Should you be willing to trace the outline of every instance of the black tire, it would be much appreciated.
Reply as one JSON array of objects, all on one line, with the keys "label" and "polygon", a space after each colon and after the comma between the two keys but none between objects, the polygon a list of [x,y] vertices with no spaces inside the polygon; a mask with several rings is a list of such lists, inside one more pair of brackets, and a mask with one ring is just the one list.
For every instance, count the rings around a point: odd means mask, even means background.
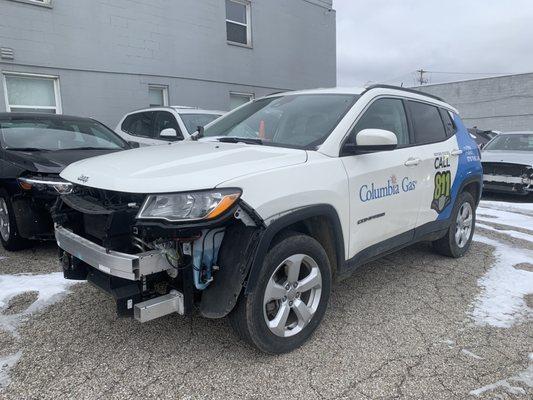
[{"label": "black tire", "polygon": [[[469,192],[462,192],[458,197],[451,215],[451,223],[445,236],[442,238],[433,242],[432,244],[435,251],[445,256],[455,258],[460,258],[467,252],[470,247],[475,228],[476,214],[475,216],[476,209],[475,200]],[[457,218],[460,210],[465,203],[469,203],[472,214],[472,225],[466,243],[461,247],[457,242],[455,234],[456,235],[458,228]]]},{"label": "black tire", "polygon": [[[305,343],[317,328],[324,316],[331,292],[331,269],[327,254],[319,242],[309,236],[297,233],[291,233],[275,244],[268,252],[263,263],[256,286],[250,294],[246,295],[242,294],[235,308],[229,316],[230,323],[238,336],[265,353],[274,354],[287,353],[299,347]],[[271,331],[266,322],[265,307],[263,302],[267,285],[275,272],[281,270],[284,261],[288,258],[297,255],[303,255],[313,262],[314,271],[318,265],[321,280],[320,295],[316,297],[316,310],[309,321],[302,325],[299,331],[291,336],[285,337],[278,336]],[[309,292],[296,293],[297,298],[292,300],[290,295],[283,300],[287,304],[296,305],[298,301],[311,303],[312,290]],[[306,273],[304,270],[297,280],[302,283]],[[289,316],[299,318],[295,310],[291,309]],[[297,289],[292,290],[292,296]],[[309,297],[305,299],[306,293]]]},{"label": "black tire", "polygon": [[[19,233],[11,198],[6,192],[2,191],[0,193],[0,197],[5,203],[8,216],[9,224],[9,232],[7,233],[7,237],[0,233],[0,241],[5,250],[12,251],[17,251],[22,250],[28,248],[32,246],[32,242],[29,240],[21,237]],[[0,203],[0,209],[3,208],[3,204]]]}]

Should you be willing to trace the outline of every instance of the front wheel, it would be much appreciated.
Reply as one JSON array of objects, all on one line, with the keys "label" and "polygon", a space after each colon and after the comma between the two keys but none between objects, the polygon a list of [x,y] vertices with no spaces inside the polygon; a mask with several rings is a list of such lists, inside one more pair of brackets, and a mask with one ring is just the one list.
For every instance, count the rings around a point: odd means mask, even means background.
[{"label": "front wheel", "polygon": [[439,253],[446,256],[456,258],[462,257],[470,247],[475,227],[475,200],[469,192],[464,192],[459,195],[451,216],[452,222],[445,236],[438,240],[433,242],[434,249]]},{"label": "front wheel", "polygon": [[27,248],[31,246],[31,242],[28,240],[20,237],[10,197],[4,193],[0,193],[0,240],[4,248],[9,251],[15,251]]},{"label": "front wheel", "polygon": [[289,235],[272,247],[265,258],[257,284],[252,293],[242,297],[230,317],[231,324],[240,337],[245,339],[264,352],[275,354],[290,352],[305,343],[319,325],[325,313],[331,290],[331,272],[328,258],[322,246],[314,239],[305,235],[294,233]]}]

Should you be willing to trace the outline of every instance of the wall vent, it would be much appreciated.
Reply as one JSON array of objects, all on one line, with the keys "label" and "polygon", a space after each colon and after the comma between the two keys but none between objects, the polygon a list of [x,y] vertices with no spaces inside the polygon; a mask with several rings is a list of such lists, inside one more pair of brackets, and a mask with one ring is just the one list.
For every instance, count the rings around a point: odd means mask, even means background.
[{"label": "wall vent", "polygon": [[4,47],[0,47],[0,59],[7,60],[14,60],[14,51],[12,48]]}]

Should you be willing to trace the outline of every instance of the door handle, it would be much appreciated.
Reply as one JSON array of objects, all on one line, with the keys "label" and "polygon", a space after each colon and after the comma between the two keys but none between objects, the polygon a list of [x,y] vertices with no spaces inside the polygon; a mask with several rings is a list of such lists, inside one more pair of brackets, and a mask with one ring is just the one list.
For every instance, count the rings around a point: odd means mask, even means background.
[{"label": "door handle", "polygon": [[421,160],[418,158],[410,158],[403,164],[406,166],[417,166],[420,162]]},{"label": "door handle", "polygon": [[458,156],[462,154],[463,152],[464,151],[459,149],[455,149],[451,151],[451,155],[454,156]]}]

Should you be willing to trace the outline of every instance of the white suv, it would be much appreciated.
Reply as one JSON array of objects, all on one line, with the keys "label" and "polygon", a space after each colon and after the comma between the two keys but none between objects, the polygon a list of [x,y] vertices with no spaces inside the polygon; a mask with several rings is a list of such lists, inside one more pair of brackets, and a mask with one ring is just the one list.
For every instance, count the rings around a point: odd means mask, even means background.
[{"label": "white suv", "polygon": [[199,126],[203,126],[213,121],[225,113],[221,111],[206,110],[189,107],[179,106],[173,106],[169,107],[153,107],[146,109],[139,110],[126,114],[119,122],[114,131],[127,141],[139,143],[142,146],[155,145],[168,143],[185,139],[195,132]]},{"label": "white suv", "polygon": [[380,85],[362,89],[325,89],[276,94],[250,102],[205,127],[187,141],[174,145],[136,149],[77,162],[64,169],[60,176],[74,184],[72,193],[63,195],[53,211],[65,278],[88,280],[114,296],[119,314],[132,316],[143,322],[174,312],[189,315],[196,306],[206,318],[228,317],[239,336],[267,353],[287,352],[303,344],[318,326],[326,310],[333,280],[347,277],[362,264],[421,240],[431,241],[438,253],[459,258],[469,249],[475,225],[475,211],[481,194],[482,178],[479,150],[453,107],[435,97],[406,89]]}]

